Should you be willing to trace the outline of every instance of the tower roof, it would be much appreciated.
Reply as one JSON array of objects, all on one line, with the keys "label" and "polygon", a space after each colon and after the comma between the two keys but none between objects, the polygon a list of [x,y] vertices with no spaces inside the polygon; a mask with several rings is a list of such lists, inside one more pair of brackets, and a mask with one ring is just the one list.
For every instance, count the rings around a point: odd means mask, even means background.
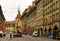
[{"label": "tower roof", "polygon": [[20,10],[21,9],[18,9],[18,13],[16,17],[16,18],[20,18],[21,17]]},{"label": "tower roof", "polygon": [[20,18],[21,16],[21,14],[19,12],[16,17],[16,18]]},{"label": "tower roof", "polygon": [[20,18],[21,17],[20,10],[20,6],[18,4],[18,13],[16,17],[16,18]]}]

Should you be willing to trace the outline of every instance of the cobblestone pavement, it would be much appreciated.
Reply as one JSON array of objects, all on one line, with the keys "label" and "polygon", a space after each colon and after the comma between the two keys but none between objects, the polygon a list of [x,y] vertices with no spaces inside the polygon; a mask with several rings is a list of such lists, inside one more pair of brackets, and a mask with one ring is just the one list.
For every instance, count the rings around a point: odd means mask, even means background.
[{"label": "cobblestone pavement", "polygon": [[48,39],[50,38],[42,37],[33,37],[28,35],[24,35],[21,37],[19,37],[15,38],[17,37],[10,39],[8,34],[6,37],[2,38],[0,38],[0,41],[60,41],[60,40]]}]

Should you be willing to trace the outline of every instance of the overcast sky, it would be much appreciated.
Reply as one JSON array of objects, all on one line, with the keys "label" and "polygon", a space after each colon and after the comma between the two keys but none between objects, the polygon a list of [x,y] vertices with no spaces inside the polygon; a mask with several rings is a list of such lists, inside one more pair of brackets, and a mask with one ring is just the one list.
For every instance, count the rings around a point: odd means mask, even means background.
[{"label": "overcast sky", "polygon": [[18,7],[20,7],[21,15],[22,13],[28,6],[32,4],[32,1],[35,1],[33,0],[0,0],[0,4],[2,7],[3,13],[6,19],[6,21],[10,21],[15,20],[15,18],[18,12]]}]

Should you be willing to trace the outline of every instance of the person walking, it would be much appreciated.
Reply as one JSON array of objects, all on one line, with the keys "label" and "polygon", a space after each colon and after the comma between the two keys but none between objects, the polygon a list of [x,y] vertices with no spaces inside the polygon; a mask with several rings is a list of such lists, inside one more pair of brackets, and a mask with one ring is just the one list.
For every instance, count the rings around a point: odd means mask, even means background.
[{"label": "person walking", "polygon": [[47,28],[45,26],[44,33],[45,31],[45,36],[47,36]]},{"label": "person walking", "polygon": [[41,28],[41,36],[43,36],[43,28]]},{"label": "person walking", "polygon": [[50,26],[49,28],[48,32],[49,30],[49,35],[52,35],[52,28]]},{"label": "person walking", "polygon": [[10,34],[10,39],[12,39],[12,34]]},{"label": "person walking", "polygon": [[58,33],[57,34],[58,28],[56,24],[53,29],[53,39],[55,39],[56,38]]}]

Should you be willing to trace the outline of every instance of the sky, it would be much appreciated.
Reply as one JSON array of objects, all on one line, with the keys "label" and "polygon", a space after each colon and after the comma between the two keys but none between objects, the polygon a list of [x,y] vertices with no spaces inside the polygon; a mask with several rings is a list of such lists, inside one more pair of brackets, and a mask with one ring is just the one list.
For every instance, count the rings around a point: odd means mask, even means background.
[{"label": "sky", "polygon": [[29,5],[32,5],[32,1],[35,1],[33,0],[0,0],[0,4],[2,7],[3,13],[5,17],[6,21],[10,21],[15,20],[16,15],[17,17],[18,12],[18,8],[20,8],[21,16],[22,14],[22,12],[27,8],[28,8]]}]

